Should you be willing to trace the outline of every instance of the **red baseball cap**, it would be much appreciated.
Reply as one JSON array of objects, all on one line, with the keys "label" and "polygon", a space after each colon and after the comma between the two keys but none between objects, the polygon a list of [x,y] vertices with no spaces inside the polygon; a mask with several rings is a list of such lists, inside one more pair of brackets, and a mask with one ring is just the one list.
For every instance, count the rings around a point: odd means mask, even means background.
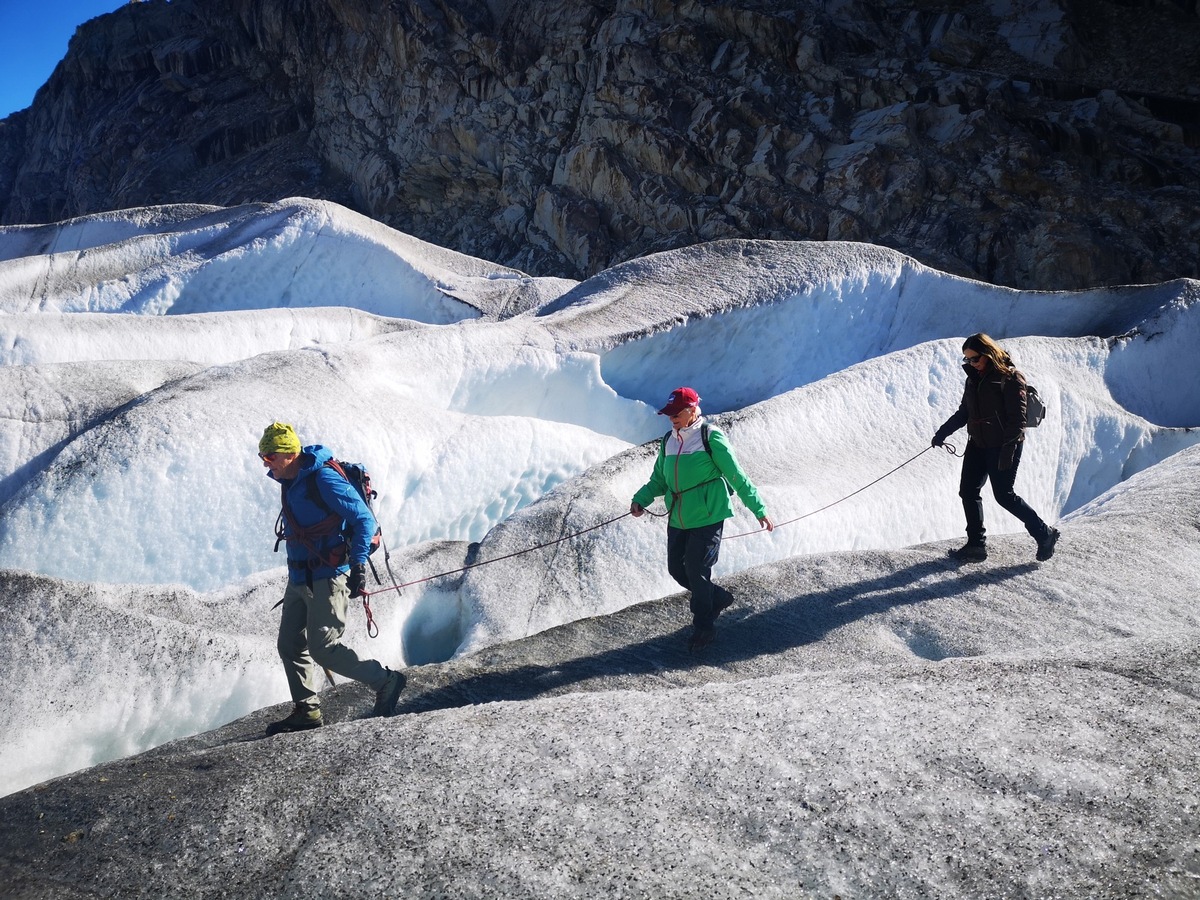
[{"label": "red baseball cap", "polygon": [[681,387],[674,390],[671,394],[669,400],[665,406],[659,410],[659,415],[674,416],[687,408],[699,406],[700,397],[694,390],[688,387]]}]

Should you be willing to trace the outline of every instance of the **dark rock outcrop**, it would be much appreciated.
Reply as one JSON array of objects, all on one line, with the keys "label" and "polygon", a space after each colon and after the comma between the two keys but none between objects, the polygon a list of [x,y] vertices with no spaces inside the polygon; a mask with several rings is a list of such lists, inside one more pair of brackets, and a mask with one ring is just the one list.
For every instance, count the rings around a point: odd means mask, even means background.
[{"label": "dark rock outcrop", "polygon": [[778,3],[765,0],[597,0],[586,5],[555,0],[396,0],[385,7],[362,0],[156,0],[128,5],[85,25],[31,108],[0,122],[0,222],[46,222],[106,209],[179,202],[230,204],[300,195],[336,200],[428,241],[534,273],[581,277],[648,252],[726,237],[866,240],[896,248],[939,268],[1021,288],[1062,289],[1200,276],[1200,8],[1167,0],[932,3],[913,0]]}]

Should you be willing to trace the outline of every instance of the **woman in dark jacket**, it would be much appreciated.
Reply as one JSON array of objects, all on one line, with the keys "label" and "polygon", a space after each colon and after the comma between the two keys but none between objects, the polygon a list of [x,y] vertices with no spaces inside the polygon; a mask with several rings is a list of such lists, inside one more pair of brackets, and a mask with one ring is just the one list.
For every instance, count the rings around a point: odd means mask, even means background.
[{"label": "woman in dark jacket", "polygon": [[932,440],[933,447],[941,446],[949,435],[966,424],[969,438],[964,454],[960,490],[966,518],[967,543],[949,554],[963,561],[981,561],[987,558],[981,489],[989,479],[997,504],[1020,520],[1037,543],[1037,560],[1044,561],[1053,555],[1060,531],[1047,525],[1029,505],[1014,492],[1014,484],[1023,446],[1027,395],[1025,377],[1015,368],[1009,355],[986,334],[976,333],[967,338],[963,345],[963,365],[967,379],[962,401],[958,409],[937,431]]}]

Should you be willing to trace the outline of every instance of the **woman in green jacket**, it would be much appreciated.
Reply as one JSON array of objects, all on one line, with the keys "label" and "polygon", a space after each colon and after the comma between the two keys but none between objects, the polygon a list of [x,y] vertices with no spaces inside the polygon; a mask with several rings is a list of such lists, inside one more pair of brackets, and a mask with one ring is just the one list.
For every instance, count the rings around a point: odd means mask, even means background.
[{"label": "woman in green jacket", "polygon": [[741,468],[723,434],[704,423],[699,406],[699,396],[692,388],[678,387],[658,414],[670,417],[673,430],[662,440],[650,480],[635,493],[629,511],[637,518],[658,496],[668,497],[668,527],[667,538],[668,572],[680,585],[691,592],[690,606],[693,617],[693,629],[688,648],[694,651],[709,645],[715,637],[715,618],[734,601],[730,592],[712,582],[711,571],[718,559],[724,521],[734,514],[729,494],[734,491],[767,531],[774,530],[761,497]]}]

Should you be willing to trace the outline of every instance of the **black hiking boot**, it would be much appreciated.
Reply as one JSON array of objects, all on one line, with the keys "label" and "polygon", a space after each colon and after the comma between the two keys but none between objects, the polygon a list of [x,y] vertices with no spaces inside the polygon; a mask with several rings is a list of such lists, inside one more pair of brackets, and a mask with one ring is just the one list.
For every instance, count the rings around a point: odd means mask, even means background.
[{"label": "black hiking boot", "polygon": [[320,708],[299,704],[295,704],[292,711],[286,718],[269,724],[266,729],[266,734],[270,736],[276,734],[308,730],[323,726],[323,720]]},{"label": "black hiking boot", "polygon": [[705,626],[695,626],[688,645],[689,652],[696,652],[712,644],[715,638],[715,628],[712,624]]},{"label": "black hiking boot", "polygon": [[717,597],[714,601],[714,619],[733,604],[734,598],[731,593],[724,591],[722,596]]},{"label": "black hiking boot", "polygon": [[405,676],[399,672],[388,670],[387,679],[384,684],[377,692],[373,711],[373,715],[377,717],[384,717],[391,716],[394,712],[400,695],[406,682]]},{"label": "black hiking boot", "polygon": [[1047,529],[1045,537],[1038,542],[1036,557],[1037,561],[1044,561],[1048,560],[1053,556],[1057,542],[1060,536],[1059,530],[1051,527]]},{"label": "black hiking boot", "polygon": [[969,542],[961,547],[949,551],[949,556],[957,560],[965,562],[981,562],[986,560],[988,556],[986,545],[981,542]]}]

